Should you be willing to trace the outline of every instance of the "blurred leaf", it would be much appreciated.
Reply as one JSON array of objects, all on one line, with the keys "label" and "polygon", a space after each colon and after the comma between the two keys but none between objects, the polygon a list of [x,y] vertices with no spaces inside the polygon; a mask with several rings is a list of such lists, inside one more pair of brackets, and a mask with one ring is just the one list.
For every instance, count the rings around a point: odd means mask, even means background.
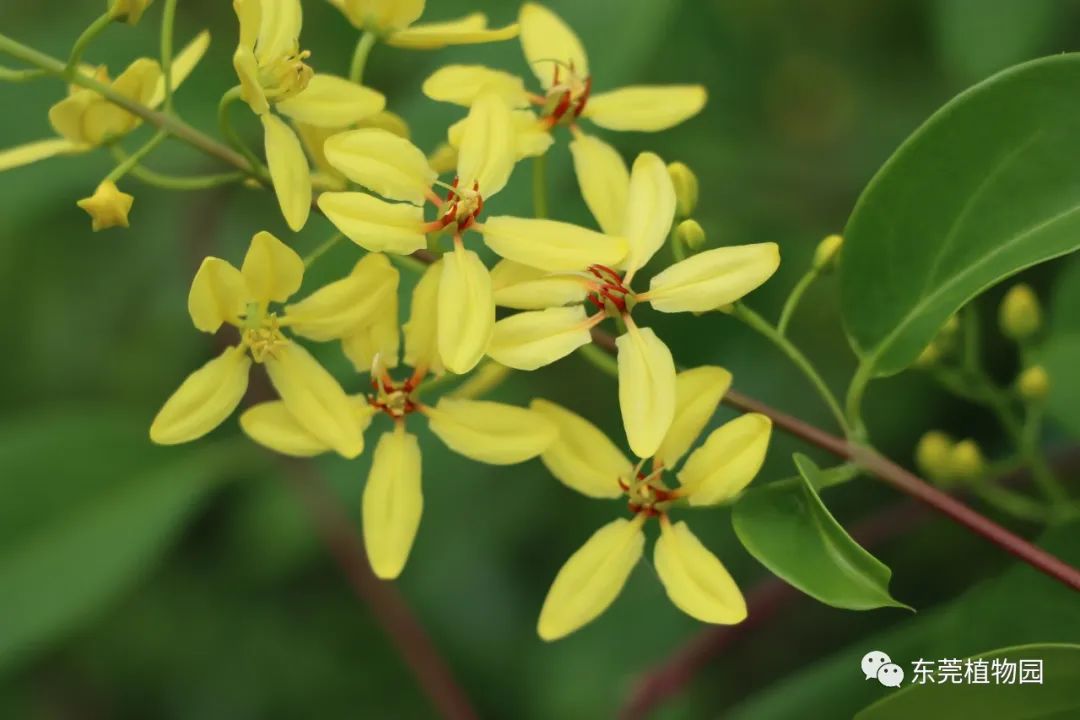
[{"label": "blurred leaf", "polygon": [[[777,683],[763,689],[726,716],[735,720],[784,720],[805,715],[806,708],[814,708],[815,717],[849,717],[869,703],[897,692],[865,679],[859,668],[862,655],[871,650],[881,650],[906,669],[914,659],[958,658],[985,652],[988,648],[1039,643],[1080,643],[1080,608],[1074,591],[1026,565],[1014,564],[1008,572],[984,582],[950,602],[919,614],[876,634],[869,635]],[[1072,564],[1080,562],[1080,525],[1072,523],[1048,531],[1039,545]],[[980,716],[988,719],[997,715],[989,714]]]},{"label": "blurred leaf", "polygon": [[1080,55],[1060,55],[1012,68],[956,97],[910,137],[876,175],[859,200],[848,224],[841,273],[844,321],[849,337],[864,365],[876,375],[891,375],[910,365],[950,315],[989,286],[1026,267],[1080,248],[1080,165],[1072,161],[1080,139],[1080,98],[1074,90],[1080,80]]},{"label": "blurred leaf", "polygon": [[188,450],[182,456],[167,450],[149,451],[145,423],[126,417],[85,411],[56,417],[25,420],[0,430],[0,506],[5,520],[0,555],[0,670],[5,670],[86,620],[136,580],[168,545],[196,505],[225,473],[234,456],[224,444]]},{"label": "blurred leaf", "polygon": [[1050,308],[1049,329],[1048,338],[1040,354],[1041,360],[1051,379],[1051,391],[1047,399],[1048,413],[1060,422],[1075,436],[1080,437],[1080,382],[1075,381],[1075,369],[1080,366],[1080,315],[1075,311],[1080,305],[1080,257],[1072,260],[1057,280]]},{"label": "blurred leaf", "polygon": [[1035,644],[1025,646],[1005,648],[973,656],[989,660],[997,658],[1013,661],[1033,659],[1042,660],[1042,681],[1037,684],[974,685],[970,684],[925,684],[909,685],[859,712],[854,720],[906,720],[910,718],[957,717],[962,716],[990,718],[997,720],[1031,720],[1076,717],[1080,712],[1080,646],[1061,644]]},{"label": "blurred leaf", "polygon": [[1051,0],[936,0],[931,14],[940,53],[947,68],[957,77],[966,82],[976,81],[1016,63],[1032,59],[1054,34],[1061,17],[1062,5]]},{"label": "blurred leaf", "polygon": [[863,610],[884,607],[908,607],[891,597],[888,587],[891,576],[890,569],[857,544],[829,512],[814,489],[822,483],[822,473],[810,459],[796,453],[795,460],[801,476],[776,482],[748,491],[734,507],[732,517],[733,526],[740,540],[749,552],[771,571],[795,587],[825,604],[846,609]]}]

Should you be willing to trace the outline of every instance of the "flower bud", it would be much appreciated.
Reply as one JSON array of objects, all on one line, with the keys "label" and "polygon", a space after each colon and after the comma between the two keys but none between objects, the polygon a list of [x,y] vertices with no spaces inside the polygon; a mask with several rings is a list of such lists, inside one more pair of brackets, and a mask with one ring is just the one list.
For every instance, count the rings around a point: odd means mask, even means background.
[{"label": "flower bud", "polygon": [[1012,287],[1006,294],[999,309],[999,323],[1002,333],[1006,336],[1018,342],[1030,339],[1040,330],[1042,322],[1040,304],[1037,297],[1031,287],[1025,284],[1019,284]]},{"label": "flower bud", "polygon": [[949,477],[953,480],[968,480],[976,478],[984,472],[985,464],[981,451],[975,441],[970,439],[966,439],[959,442],[952,448],[949,458]]},{"label": "flower bud", "polygon": [[694,219],[688,219],[681,222],[676,228],[675,232],[677,241],[682,243],[685,247],[691,251],[697,251],[702,249],[706,242],[706,235],[704,230],[700,224]]},{"label": "flower bud", "polygon": [[128,215],[135,199],[131,195],[121,192],[112,181],[106,180],[100,184],[92,196],[78,201],[77,205],[88,213],[92,220],[92,228],[94,232],[114,227],[129,227]]},{"label": "flower bud", "polygon": [[1024,370],[1017,379],[1016,388],[1022,398],[1028,402],[1037,402],[1045,399],[1050,389],[1050,381],[1048,373],[1042,365],[1035,365]]},{"label": "flower bud", "polygon": [[915,460],[917,468],[930,479],[936,482],[944,482],[950,474],[951,456],[953,449],[953,441],[948,435],[939,431],[929,431],[920,438],[915,450]]},{"label": "flower bud", "polygon": [[699,185],[697,177],[686,164],[679,162],[672,162],[667,168],[676,192],[677,206],[677,216],[686,218],[692,215],[698,203],[699,195]]},{"label": "flower bud", "polygon": [[926,346],[914,362],[914,367],[921,369],[926,369],[935,365],[942,356],[942,350],[940,345],[937,340],[933,340],[930,344]]},{"label": "flower bud", "polygon": [[821,272],[829,271],[835,267],[840,252],[843,244],[843,237],[837,234],[833,234],[823,239],[818,245],[815,251],[813,263],[814,270]]},{"label": "flower bud", "polygon": [[124,20],[131,25],[138,23],[142,15],[153,0],[110,0],[109,7],[109,13],[113,20]]}]

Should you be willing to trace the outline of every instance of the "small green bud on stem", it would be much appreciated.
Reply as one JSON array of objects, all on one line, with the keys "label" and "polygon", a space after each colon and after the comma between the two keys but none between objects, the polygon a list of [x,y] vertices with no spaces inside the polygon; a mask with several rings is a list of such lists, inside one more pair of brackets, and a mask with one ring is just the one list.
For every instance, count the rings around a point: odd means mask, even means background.
[{"label": "small green bud on stem", "polygon": [[1022,399],[1028,402],[1039,402],[1046,398],[1050,389],[1050,378],[1045,368],[1040,365],[1035,365],[1024,370],[1018,377],[1016,383],[1016,388]]},{"label": "small green bud on stem", "polygon": [[843,244],[843,239],[841,235],[833,234],[823,239],[818,245],[815,251],[813,263],[813,268],[818,272],[826,272],[834,268],[838,260]]},{"label": "small green bud on stem", "polygon": [[1007,337],[1017,342],[1022,342],[1030,339],[1038,333],[1042,325],[1040,302],[1031,287],[1025,284],[1019,284],[1012,287],[1006,294],[999,308],[999,323],[1002,333]]},{"label": "small green bud on stem", "polygon": [[677,202],[677,217],[687,218],[692,215],[698,203],[699,195],[699,185],[697,177],[686,164],[679,162],[674,162],[668,165],[668,171],[675,189]]},{"label": "small green bud on stem", "polygon": [[685,247],[691,251],[699,251],[705,246],[706,240],[706,235],[704,230],[696,220],[688,219],[681,222],[676,228],[675,233],[676,241],[682,243]]}]

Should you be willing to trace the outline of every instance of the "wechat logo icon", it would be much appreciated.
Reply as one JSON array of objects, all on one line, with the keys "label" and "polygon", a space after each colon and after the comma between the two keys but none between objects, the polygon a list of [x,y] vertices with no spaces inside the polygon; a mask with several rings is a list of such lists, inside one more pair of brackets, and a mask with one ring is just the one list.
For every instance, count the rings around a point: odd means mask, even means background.
[{"label": "wechat logo icon", "polygon": [[876,679],[885,687],[898,687],[902,684],[904,677],[904,670],[899,665],[895,664],[887,654],[877,650],[873,650],[864,655],[861,662],[861,669],[866,680]]}]

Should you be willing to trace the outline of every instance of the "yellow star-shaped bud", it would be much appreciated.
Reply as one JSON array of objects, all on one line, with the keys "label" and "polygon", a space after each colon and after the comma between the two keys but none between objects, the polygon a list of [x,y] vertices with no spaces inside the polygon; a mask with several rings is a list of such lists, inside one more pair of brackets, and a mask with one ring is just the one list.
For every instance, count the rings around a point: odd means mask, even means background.
[{"label": "yellow star-shaped bud", "polygon": [[120,191],[112,181],[106,180],[100,184],[92,196],[78,201],[77,205],[88,213],[92,219],[92,228],[94,232],[114,227],[129,227],[128,215],[134,202],[133,196]]}]

